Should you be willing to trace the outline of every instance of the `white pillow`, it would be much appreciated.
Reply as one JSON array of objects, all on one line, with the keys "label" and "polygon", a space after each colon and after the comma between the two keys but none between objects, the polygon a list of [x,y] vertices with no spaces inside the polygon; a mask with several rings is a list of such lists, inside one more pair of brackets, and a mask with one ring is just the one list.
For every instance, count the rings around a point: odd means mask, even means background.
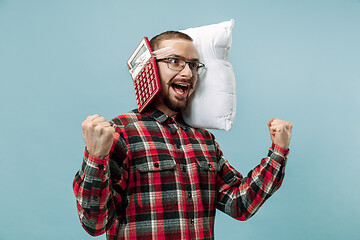
[{"label": "white pillow", "polygon": [[191,126],[195,127],[226,130],[229,131],[231,128],[235,119],[236,107],[236,99],[235,78],[232,66],[228,58],[228,52],[230,49],[232,41],[232,29],[235,21],[233,19],[217,24],[209,25],[195,28],[191,28],[181,31],[192,37],[200,55],[200,61],[206,65],[206,71],[200,75],[195,91],[191,97],[187,108],[183,113],[184,121]]}]

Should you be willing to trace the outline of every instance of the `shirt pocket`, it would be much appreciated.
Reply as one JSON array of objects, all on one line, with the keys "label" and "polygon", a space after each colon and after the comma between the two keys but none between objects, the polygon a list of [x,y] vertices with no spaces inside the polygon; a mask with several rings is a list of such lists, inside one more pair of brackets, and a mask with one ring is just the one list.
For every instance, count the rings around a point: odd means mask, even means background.
[{"label": "shirt pocket", "polygon": [[200,156],[195,158],[198,166],[199,167],[198,169],[202,172],[214,172],[218,171],[218,164],[215,157],[209,156],[211,157],[205,156]]},{"label": "shirt pocket", "polygon": [[216,181],[218,169],[218,164],[215,157],[207,156],[199,156],[195,158],[196,164],[197,169],[195,178],[198,183],[198,188],[200,191],[202,208],[206,211],[211,211],[215,208],[216,190]]},{"label": "shirt pocket", "polygon": [[163,210],[176,209],[178,200],[177,192],[178,194],[176,171],[176,163],[174,159],[171,155],[150,155],[152,156],[141,157],[136,159],[135,164],[137,171],[134,199],[137,206],[147,212],[157,210]]}]

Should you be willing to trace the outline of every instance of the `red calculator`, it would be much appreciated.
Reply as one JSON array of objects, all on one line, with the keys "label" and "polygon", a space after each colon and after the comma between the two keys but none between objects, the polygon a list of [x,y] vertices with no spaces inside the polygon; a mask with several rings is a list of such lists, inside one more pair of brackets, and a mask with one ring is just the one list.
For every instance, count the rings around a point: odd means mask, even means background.
[{"label": "red calculator", "polygon": [[156,59],[147,37],[144,37],[136,49],[127,62],[128,67],[134,84],[136,98],[138,110],[141,114],[145,109],[152,101],[161,90],[160,80],[157,68]]}]

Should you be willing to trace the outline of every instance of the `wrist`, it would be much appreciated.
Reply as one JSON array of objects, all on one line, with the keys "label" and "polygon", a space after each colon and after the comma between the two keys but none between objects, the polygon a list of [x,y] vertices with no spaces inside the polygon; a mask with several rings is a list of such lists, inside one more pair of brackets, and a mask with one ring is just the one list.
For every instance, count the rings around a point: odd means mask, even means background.
[{"label": "wrist", "polygon": [[272,147],[270,147],[276,151],[280,152],[284,155],[287,155],[289,151],[288,147],[285,147],[287,148],[278,145],[274,143],[272,143]]},{"label": "wrist", "polygon": [[100,152],[102,151],[95,151],[87,146],[86,145],[86,150],[91,156],[96,158],[99,159],[105,159],[109,154],[109,152],[105,153],[104,151]]},{"label": "wrist", "polygon": [[85,156],[92,159],[96,159],[96,162],[100,162],[102,163],[104,161],[108,161],[109,159],[109,154],[108,154],[105,156],[101,156],[94,154],[89,151],[88,147],[85,147]]}]

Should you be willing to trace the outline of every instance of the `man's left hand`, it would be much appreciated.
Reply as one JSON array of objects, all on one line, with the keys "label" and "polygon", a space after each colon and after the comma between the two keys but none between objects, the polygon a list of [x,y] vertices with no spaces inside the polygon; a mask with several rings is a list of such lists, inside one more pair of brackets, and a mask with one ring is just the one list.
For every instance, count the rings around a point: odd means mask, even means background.
[{"label": "man's left hand", "polygon": [[290,141],[292,129],[292,124],[290,121],[286,121],[278,119],[279,118],[273,119],[273,118],[269,121],[268,125],[270,133],[271,138],[273,143],[278,146],[285,149],[288,149]]}]

